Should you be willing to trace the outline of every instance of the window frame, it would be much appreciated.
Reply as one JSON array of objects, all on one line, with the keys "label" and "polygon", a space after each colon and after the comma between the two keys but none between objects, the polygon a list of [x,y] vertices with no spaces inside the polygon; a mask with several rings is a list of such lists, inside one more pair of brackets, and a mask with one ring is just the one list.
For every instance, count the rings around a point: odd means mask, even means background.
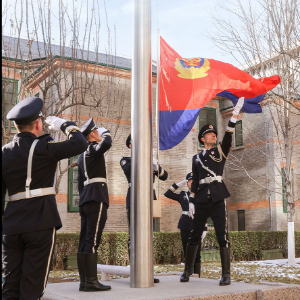
[{"label": "window frame", "polygon": [[[217,109],[212,107],[203,107],[204,108],[200,108],[202,109],[200,110],[198,119],[199,119],[198,127],[199,125],[198,133],[199,133],[201,129],[201,118],[200,116],[201,112],[203,109],[208,111],[211,110],[209,111],[214,111],[215,113],[215,126],[217,129],[218,131],[218,124],[217,113]],[[198,140],[198,149],[204,149],[204,145],[202,145]],[[218,135],[217,137],[217,141],[216,146],[218,143]]]},{"label": "window frame", "polygon": [[[15,83],[15,94],[16,96],[15,103],[11,105],[13,106],[11,108],[17,104],[18,102],[18,88],[19,80],[15,79],[7,78],[8,77],[3,77],[1,82],[6,81],[11,83]],[[8,124],[10,123],[11,130],[15,130],[14,123],[8,120],[7,121],[9,122],[4,122],[5,126],[5,128],[8,128],[9,126]],[[3,96],[2,98],[2,113],[7,113],[6,114],[9,112],[4,112],[3,105]],[[2,85],[2,97],[3,95],[3,83]]]},{"label": "window frame", "polygon": [[[233,135],[233,146],[232,148],[236,150],[241,149],[245,148],[244,147],[243,134],[243,125],[242,120],[237,120]],[[240,145],[236,145],[237,135],[236,131],[237,129],[237,124],[241,124],[241,136],[242,144]]]},{"label": "window frame", "polygon": [[[246,231],[246,219],[245,210],[243,209],[237,209],[237,219],[238,227],[238,231]],[[243,223],[242,221],[240,217],[239,217],[242,213],[243,215]]]},{"label": "window frame", "polygon": [[222,112],[226,111],[226,110],[234,108],[233,102],[232,105],[224,108],[222,108],[222,101],[229,98],[224,97],[221,97],[220,95],[219,100],[219,111]]},{"label": "window frame", "polygon": [[[73,205],[73,198],[74,196],[78,196],[79,198],[79,192],[77,189],[77,193],[74,193],[73,189],[74,177],[74,170],[76,167],[78,171],[78,166],[74,167],[69,168],[68,173],[68,212],[79,212],[79,205],[78,207]],[[70,165],[74,159],[78,159],[79,155],[78,156],[72,157],[68,159],[68,165]],[[76,182],[78,182],[77,180],[76,178]]]}]

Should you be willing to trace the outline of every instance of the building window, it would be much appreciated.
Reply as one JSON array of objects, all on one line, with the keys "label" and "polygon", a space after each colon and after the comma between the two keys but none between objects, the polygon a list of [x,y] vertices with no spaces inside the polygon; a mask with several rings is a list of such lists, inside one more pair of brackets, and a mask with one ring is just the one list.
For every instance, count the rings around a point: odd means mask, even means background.
[{"label": "building window", "polygon": [[238,231],[245,231],[245,210],[241,209],[239,209],[238,211],[237,209],[238,225]]},{"label": "building window", "polygon": [[225,97],[219,97],[219,109],[221,112],[226,110],[229,109],[233,108],[234,106],[231,100]]},{"label": "building window", "polygon": [[[204,108],[201,109],[199,115],[199,132],[203,126],[209,124],[214,125],[217,129],[217,121],[216,114],[216,110],[217,109],[204,107]],[[199,143],[199,146],[203,148],[205,146]]]},{"label": "building window", "polygon": [[238,120],[236,123],[234,134],[233,141],[234,139],[234,147],[242,147],[243,145],[243,135],[242,124],[242,120]]},{"label": "building window", "polygon": [[[74,167],[73,167],[68,170],[68,197],[68,211],[71,212],[79,212],[79,201],[78,182],[78,166]],[[69,165],[70,165],[78,159],[78,156],[69,159]]]},{"label": "building window", "polygon": [[6,117],[7,114],[13,106],[15,106],[17,102],[18,88],[18,81],[5,78],[3,78],[2,81],[2,121],[3,121],[6,128],[11,124],[11,126],[13,126],[11,121],[7,120]]}]

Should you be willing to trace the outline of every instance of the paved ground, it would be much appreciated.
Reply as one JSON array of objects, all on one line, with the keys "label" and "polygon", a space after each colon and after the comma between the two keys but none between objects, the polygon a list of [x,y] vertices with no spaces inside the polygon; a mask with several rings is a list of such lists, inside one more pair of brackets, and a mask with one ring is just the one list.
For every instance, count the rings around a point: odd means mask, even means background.
[{"label": "paved ground", "polygon": [[[124,300],[130,299],[131,300],[151,300],[155,299],[159,300],[172,299],[182,299],[192,297],[215,295],[221,295],[233,293],[252,292],[259,290],[263,290],[278,289],[278,286],[270,285],[262,285],[233,282],[230,286],[219,286],[217,280],[201,278],[191,277],[189,283],[180,283],[179,281],[180,275],[155,276],[160,279],[160,283],[154,285],[154,287],[148,288],[130,288],[130,278],[116,279],[108,281],[102,281],[103,284],[109,284],[113,288],[109,291],[99,292],[78,292],[79,282],[72,282],[48,284],[46,290],[43,300],[90,300],[94,299],[109,300],[121,299]],[[242,298],[233,296],[232,299],[249,299],[242,297]]]}]

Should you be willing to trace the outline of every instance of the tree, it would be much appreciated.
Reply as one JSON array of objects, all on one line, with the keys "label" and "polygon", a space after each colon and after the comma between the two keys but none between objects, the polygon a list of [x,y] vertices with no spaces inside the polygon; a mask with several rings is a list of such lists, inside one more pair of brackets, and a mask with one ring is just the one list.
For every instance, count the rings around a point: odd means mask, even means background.
[{"label": "tree", "polygon": [[[271,171],[268,175],[273,174],[272,180],[275,184],[273,190],[264,183],[255,182],[262,188],[268,188],[272,191],[284,195],[286,202],[288,224],[293,224],[288,227],[288,237],[294,237],[292,231],[295,212],[295,203],[300,197],[292,193],[293,175],[292,167],[299,169],[300,152],[299,154],[300,126],[299,118],[300,114],[300,15],[300,0],[267,0],[249,1],[246,5],[245,1],[238,0],[234,3],[227,1],[223,8],[231,17],[227,19],[222,16],[213,15],[216,30],[209,35],[214,42],[224,53],[232,55],[241,68],[254,76],[263,77],[278,74],[282,80],[279,86],[267,94],[262,104],[267,107],[268,120],[265,125],[265,129],[272,137],[273,150],[269,152],[267,149],[262,153],[266,158],[272,156],[275,173]],[[232,163],[234,168],[241,168],[253,179],[244,164],[243,159],[252,159],[243,153],[240,157],[234,157]],[[289,238],[288,242],[289,254],[289,264],[295,264],[295,241]]]},{"label": "tree", "polygon": [[[58,0],[55,7],[50,0],[46,1],[16,0],[12,4],[5,2],[2,12],[3,23],[2,28],[2,93],[3,99],[2,106],[3,110],[2,119],[2,144],[7,143],[11,137],[13,127],[10,121],[5,120],[6,114],[16,103],[16,99],[21,100],[30,96],[40,96],[44,101],[43,113],[45,118],[49,115],[59,116],[74,121],[79,125],[87,120],[81,120],[81,115],[98,117],[97,123],[109,128],[114,139],[118,130],[122,114],[126,89],[126,84],[122,83],[117,65],[115,52],[116,36],[112,38],[106,15],[107,47],[105,54],[99,53],[100,41],[102,37],[100,30],[101,26],[100,18],[101,14],[101,8],[96,0],[79,2],[75,0],[71,2]],[[60,162],[58,166],[56,185],[57,194],[63,174],[71,167],[76,166],[77,162],[67,166]],[[62,133],[53,133],[58,141],[62,139]],[[5,36],[4,29],[7,33],[7,24],[10,24],[10,33]],[[45,134],[49,127],[45,126]],[[106,14],[104,1],[104,9]]]}]

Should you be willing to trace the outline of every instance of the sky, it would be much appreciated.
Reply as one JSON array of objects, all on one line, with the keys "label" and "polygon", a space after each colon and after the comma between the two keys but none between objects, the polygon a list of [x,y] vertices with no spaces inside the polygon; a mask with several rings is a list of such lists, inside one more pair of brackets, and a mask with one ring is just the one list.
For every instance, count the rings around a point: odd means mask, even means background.
[{"label": "sky", "polygon": [[[160,34],[172,48],[174,48],[182,57],[187,58],[198,57],[211,58],[236,65],[237,64],[231,56],[223,54],[221,50],[214,45],[207,34],[214,29],[214,25],[211,13],[220,14],[225,18],[232,18],[232,16],[220,8],[220,3],[226,0],[152,0],[151,3],[152,8],[151,12],[152,20],[152,37],[151,41],[152,47],[152,59],[156,61],[157,55],[157,27],[160,31]],[[116,54],[123,57],[132,58],[133,40],[133,12],[134,14],[133,0],[102,0],[98,0],[101,22],[99,44],[100,52],[107,52],[107,30],[106,19],[111,30],[112,37],[116,28]],[[2,21],[3,31],[4,35],[16,35],[12,31],[11,25],[9,19],[15,20],[16,15],[20,20],[22,3],[24,7],[24,0],[14,0],[18,2],[16,14],[11,0],[3,0],[2,13],[6,18]],[[86,1],[98,1],[94,0],[74,0],[74,2],[65,0],[66,5],[71,13],[73,2],[78,6],[82,5],[80,16],[81,24],[85,23],[87,12],[86,6]],[[51,14],[52,16],[51,29],[53,33],[59,32],[57,25],[59,0],[51,0]],[[37,15],[33,16],[30,12],[27,19],[29,26],[33,28],[33,20],[37,19]],[[52,43],[58,44],[59,40],[59,34],[52,34]],[[21,37],[27,38],[27,32],[24,25]],[[32,0],[35,8],[40,0]],[[83,24],[80,30],[83,34],[84,30]],[[104,7],[105,5],[107,14],[106,15]]]}]

